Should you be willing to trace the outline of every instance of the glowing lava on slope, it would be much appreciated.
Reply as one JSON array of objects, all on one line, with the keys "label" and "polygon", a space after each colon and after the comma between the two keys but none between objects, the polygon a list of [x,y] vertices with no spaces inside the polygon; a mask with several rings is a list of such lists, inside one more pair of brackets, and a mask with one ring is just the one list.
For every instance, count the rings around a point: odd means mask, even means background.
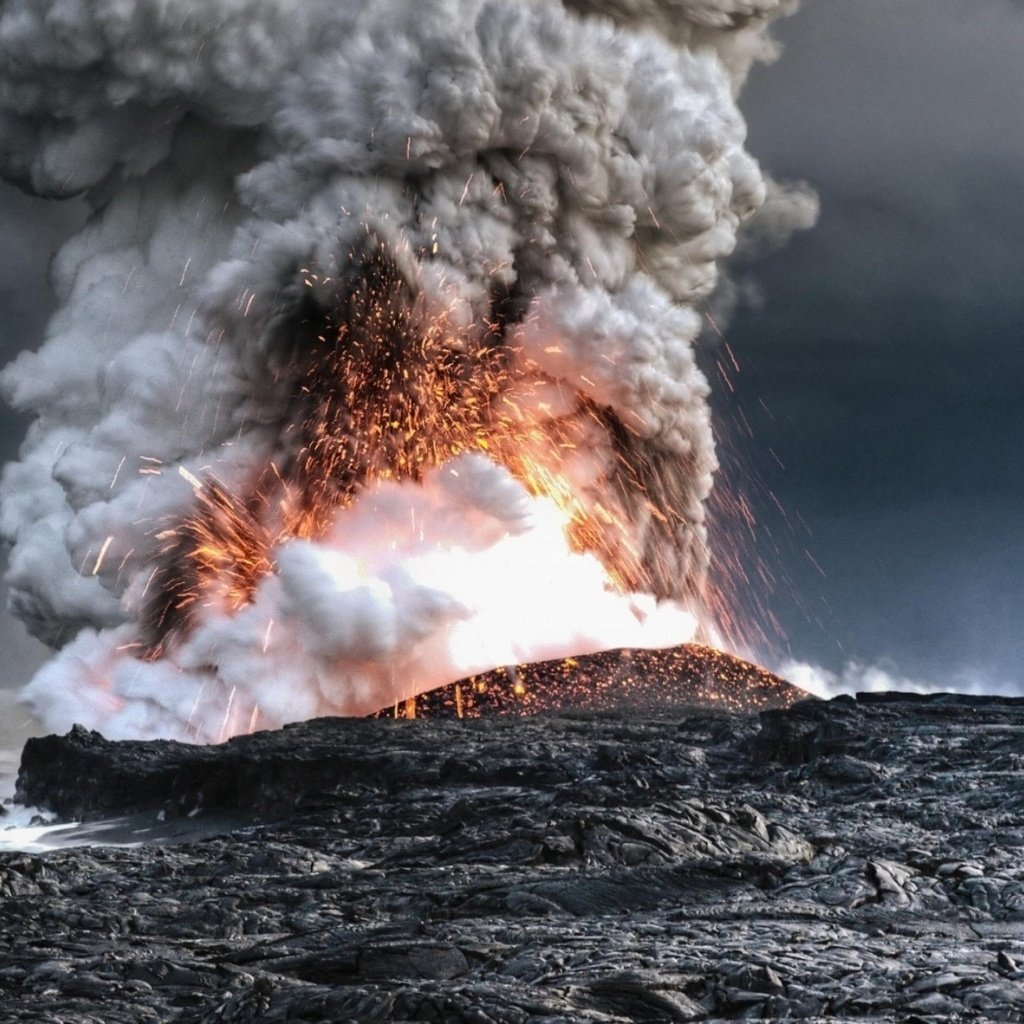
[{"label": "glowing lava on slope", "polygon": [[560,711],[645,711],[685,707],[708,708],[750,713],[789,706],[812,695],[762,668],[704,644],[688,644],[668,649],[618,649],[580,657],[498,669],[404,701],[378,713],[378,717],[442,717],[475,718],[497,714],[516,717]]}]

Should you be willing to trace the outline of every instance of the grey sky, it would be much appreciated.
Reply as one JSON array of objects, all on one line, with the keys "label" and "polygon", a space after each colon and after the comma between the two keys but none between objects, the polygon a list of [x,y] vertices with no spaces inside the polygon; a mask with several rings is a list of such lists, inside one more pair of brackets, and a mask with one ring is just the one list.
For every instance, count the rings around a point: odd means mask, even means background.
[{"label": "grey sky", "polygon": [[[1019,626],[1020,579],[1024,576],[1024,463],[1018,449],[1024,426],[1024,355],[1020,344],[1024,313],[1019,251],[1024,240],[1024,18],[1021,6],[990,0],[966,5],[953,0],[816,0],[779,29],[788,49],[780,63],[757,73],[746,96],[753,151],[777,175],[806,177],[822,194],[821,223],[754,270],[766,299],[764,309],[741,311],[729,334],[746,367],[738,399],[758,435],[746,453],[795,521],[802,515],[813,536],[776,524],[782,567],[792,578],[806,613],[782,593],[773,602],[790,635],[794,655],[838,667],[844,659],[889,660],[905,673],[952,684],[971,674],[994,683],[1011,681],[1024,652]],[[823,579],[802,551],[806,546],[826,572]],[[766,453],[769,446],[781,457],[785,472]]]}]

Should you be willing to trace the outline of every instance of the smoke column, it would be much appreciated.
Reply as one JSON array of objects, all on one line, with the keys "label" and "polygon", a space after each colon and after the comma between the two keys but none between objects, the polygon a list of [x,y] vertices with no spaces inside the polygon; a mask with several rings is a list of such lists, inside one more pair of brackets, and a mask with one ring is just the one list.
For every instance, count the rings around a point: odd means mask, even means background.
[{"label": "smoke column", "polygon": [[55,260],[58,306],[41,351],[23,353],[2,376],[7,400],[37,416],[16,462],[3,475],[1,530],[10,544],[11,607],[57,653],[26,691],[46,726],[60,730],[77,721],[113,736],[170,736],[203,742],[324,713],[362,714],[479,669],[624,645],[656,646],[687,641],[698,627],[708,558],[703,515],[716,467],[705,381],[693,359],[700,313],[741,226],[772,194],[772,234],[808,218],[806,193],[789,202],[748,155],[736,97],[753,61],[772,57],[767,24],[794,6],[785,0],[444,0],[407,4],[377,0],[7,0],[0,14],[0,173],[33,194],[61,197],[85,193],[94,215]]}]

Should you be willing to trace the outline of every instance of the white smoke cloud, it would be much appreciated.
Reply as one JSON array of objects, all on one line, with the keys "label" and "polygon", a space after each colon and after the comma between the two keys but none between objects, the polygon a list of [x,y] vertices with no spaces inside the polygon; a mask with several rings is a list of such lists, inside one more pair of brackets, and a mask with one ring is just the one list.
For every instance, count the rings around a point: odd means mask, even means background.
[{"label": "white smoke cloud", "polygon": [[[618,449],[590,423],[575,423],[565,473],[587,508],[604,509],[611,491],[630,528],[617,544],[662,574],[647,588],[675,598],[694,591],[706,564],[703,509],[716,465],[703,379],[691,350],[701,322],[692,307],[716,288],[719,261],[734,251],[739,227],[766,199],[766,183],[748,152],[735,96],[753,60],[771,56],[765,26],[793,5],[782,0],[676,0],[561,5],[553,0],[437,0],[408,6],[381,0],[215,0],[199,5],[150,0],[9,0],[0,13],[0,174],[41,195],[86,194],[94,216],[60,254],[54,274],[59,305],[40,352],[23,353],[2,376],[7,399],[37,416],[19,461],[4,473],[0,527],[11,544],[11,605],[38,638],[66,648],[33,682],[29,697],[52,728],[80,720],[119,735],[177,735],[201,739],[326,712],[360,713],[490,662],[614,642],[642,617],[662,619],[652,597],[619,598],[594,575],[585,586],[621,618],[597,639],[591,599],[578,601],[577,558],[567,548],[543,556],[565,571],[550,587],[559,607],[533,616],[538,576],[495,567],[484,590],[513,594],[511,606],[434,574],[359,518],[367,507],[395,533],[400,515],[382,507],[400,492],[405,522],[423,502],[445,527],[423,526],[453,566],[468,551],[481,574],[491,552],[524,537],[536,540],[534,499],[501,466],[446,462],[429,475],[437,494],[370,490],[319,537],[273,548],[274,567],[237,615],[209,601],[193,634],[156,662],[135,658],[161,530],[191,514],[208,478],[235,494],[288,455],[294,392],[281,383],[279,356],[306,309],[329,309],[366,238],[380,239],[415,295],[412,317],[446,322],[454,337],[472,337],[498,318],[528,396],[519,407],[549,433],[585,400],[624,426]],[[458,656],[485,622],[502,643]],[[392,553],[382,563],[353,541],[364,533]],[[421,672],[429,657],[445,670]]]},{"label": "white smoke cloud", "polygon": [[919,680],[904,675],[894,663],[866,664],[855,661],[848,662],[838,672],[810,663],[790,660],[785,662],[776,669],[778,674],[815,696],[825,699],[860,693],[876,693],[893,691],[921,694],[949,692],[982,695],[1020,696],[1019,684],[997,679],[976,671],[962,670],[941,682]]}]

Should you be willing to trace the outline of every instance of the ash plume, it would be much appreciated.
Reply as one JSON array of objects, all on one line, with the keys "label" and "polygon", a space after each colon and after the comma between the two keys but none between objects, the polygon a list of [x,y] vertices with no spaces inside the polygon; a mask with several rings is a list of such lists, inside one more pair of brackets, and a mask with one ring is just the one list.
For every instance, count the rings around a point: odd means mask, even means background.
[{"label": "ash plume", "polygon": [[94,215],[53,267],[59,305],[40,351],[23,353],[2,376],[8,401],[38,417],[3,480],[0,528],[10,544],[11,605],[37,637],[62,651],[30,684],[29,699],[52,729],[80,721],[114,735],[171,735],[201,741],[323,713],[364,714],[419,690],[506,662],[686,640],[692,634],[709,561],[703,515],[716,467],[705,381],[693,357],[702,301],[712,293],[741,226],[765,201],[767,182],[748,152],[736,97],[753,61],[774,55],[766,26],[795,5],[785,0],[434,0],[413,6],[375,0],[212,0],[208,3],[9,0],[0,13],[0,174],[40,196],[86,195]]}]

